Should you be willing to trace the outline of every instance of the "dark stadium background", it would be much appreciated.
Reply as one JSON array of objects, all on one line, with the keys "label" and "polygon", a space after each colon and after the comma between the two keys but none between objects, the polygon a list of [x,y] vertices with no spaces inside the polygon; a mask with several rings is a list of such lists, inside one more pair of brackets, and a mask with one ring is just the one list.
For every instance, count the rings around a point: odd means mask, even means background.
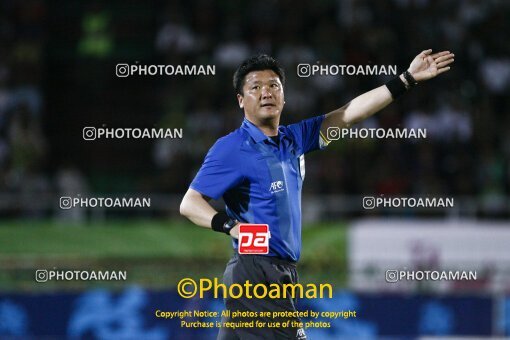
[{"label": "dark stadium background", "polygon": [[[300,308],[318,310],[357,310],[358,318],[332,321],[330,329],[308,329],[309,336],[315,339],[351,337],[412,337],[430,335],[475,336],[510,336],[510,250],[503,243],[510,240],[510,137],[509,86],[510,82],[509,5],[508,1],[400,0],[378,1],[210,1],[86,1],[0,0],[0,337],[29,338],[214,338],[215,331],[181,329],[176,321],[156,319],[154,310],[223,309],[222,300],[182,299],[174,289],[181,278],[220,277],[231,251],[228,239],[192,225],[178,214],[179,202],[213,141],[238,127],[242,120],[231,82],[233,71],[245,57],[262,51],[279,58],[287,73],[283,125],[327,112],[390,79],[383,76],[297,77],[297,64],[397,65],[402,72],[421,49],[450,50],[456,54],[452,71],[422,84],[361,126],[386,128],[427,127],[427,140],[346,139],[331,144],[327,151],[307,155],[303,203],[304,235],[300,273],[302,282],[330,282],[336,287],[334,300],[302,300]],[[395,284],[384,282],[384,270],[399,269],[477,270],[478,280],[470,283],[418,282]],[[183,128],[184,138],[169,140],[131,139],[85,141],[81,134],[86,126],[122,128]],[[118,63],[169,65],[216,65],[215,76],[144,76],[116,77],[115,68]],[[59,209],[60,196],[152,197],[150,209]],[[393,197],[455,197],[454,209],[363,209],[362,196]],[[127,270],[128,282],[55,281],[39,283],[33,278],[37,269],[84,270]],[[371,241],[383,251],[372,256],[366,246]]]}]

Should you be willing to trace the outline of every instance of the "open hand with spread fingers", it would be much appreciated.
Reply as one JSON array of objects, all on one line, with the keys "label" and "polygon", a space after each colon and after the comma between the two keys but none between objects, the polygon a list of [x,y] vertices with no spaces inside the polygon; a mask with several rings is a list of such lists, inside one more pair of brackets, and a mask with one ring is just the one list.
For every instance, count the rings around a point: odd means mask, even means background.
[{"label": "open hand with spread fingers", "polygon": [[450,66],[448,66],[454,62],[454,54],[449,51],[444,51],[432,54],[432,49],[428,49],[423,51],[414,58],[409,67],[408,71],[417,82],[424,81],[435,77],[440,74],[450,70]]}]

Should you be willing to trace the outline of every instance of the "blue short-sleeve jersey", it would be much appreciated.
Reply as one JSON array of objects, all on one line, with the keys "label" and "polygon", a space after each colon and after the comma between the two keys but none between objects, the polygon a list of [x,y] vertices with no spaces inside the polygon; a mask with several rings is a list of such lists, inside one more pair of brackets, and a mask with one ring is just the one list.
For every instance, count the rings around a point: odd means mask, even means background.
[{"label": "blue short-sleeve jersey", "polygon": [[[295,261],[299,260],[301,249],[301,191],[305,173],[304,154],[324,147],[320,140],[320,129],[324,116],[322,115],[286,126],[279,126],[277,143],[266,135],[246,118],[239,129],[217,140],[206,156],[203,164],[190,186],[193,189],[206,196],[216,199],[223,197],[226,204],[226,212],[230,217],[246,223],[268,224],[271,235],[269,242],[269,256]],[[233,239],[233,246],[237,250],[237,240]]]}]

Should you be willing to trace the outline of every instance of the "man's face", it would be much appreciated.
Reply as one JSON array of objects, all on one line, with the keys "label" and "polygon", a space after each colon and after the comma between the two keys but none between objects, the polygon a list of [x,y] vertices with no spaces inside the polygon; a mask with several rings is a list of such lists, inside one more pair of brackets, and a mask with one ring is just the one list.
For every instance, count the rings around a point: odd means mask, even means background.
[{"label": "man's face", "polygon": [[248,73],[245,77],[243,88],[243,95],[238,94],[237,96],[240,108],[243,108],[246,116],[251,122],[261,122],[277,118],[281,115],[284,103],[284,98],[283,87],[277,74],[271,70],[265,70],[261,71],[255,71]]}]

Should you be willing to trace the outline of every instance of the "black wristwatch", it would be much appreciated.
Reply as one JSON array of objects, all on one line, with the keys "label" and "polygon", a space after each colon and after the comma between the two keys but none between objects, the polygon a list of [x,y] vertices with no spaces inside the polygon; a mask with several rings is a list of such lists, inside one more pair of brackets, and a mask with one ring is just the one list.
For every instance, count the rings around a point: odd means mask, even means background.
[{"label": "black wristwatch", "polygon": [[416,86],[418,83],[415,79],[410,73],[407,69],[403,74],[403,75],[410,87]]},{"label": "black wristwatch", "polygon": [[228,221],[224,223],[223,228],[223,229],[226,234],[230,234],[230,230],[236,226],[238,222],[237,220],[233,219],[229,219]]},{"label": "black wristwatch", "polygon": [[213,216],[211,223],[211,227],[214,231],[219,232],[225,233],[229,235],[230,235],[230,230],[235,227],[238,222],[237,220],[233,219],[224,212],[219,212]]}]

